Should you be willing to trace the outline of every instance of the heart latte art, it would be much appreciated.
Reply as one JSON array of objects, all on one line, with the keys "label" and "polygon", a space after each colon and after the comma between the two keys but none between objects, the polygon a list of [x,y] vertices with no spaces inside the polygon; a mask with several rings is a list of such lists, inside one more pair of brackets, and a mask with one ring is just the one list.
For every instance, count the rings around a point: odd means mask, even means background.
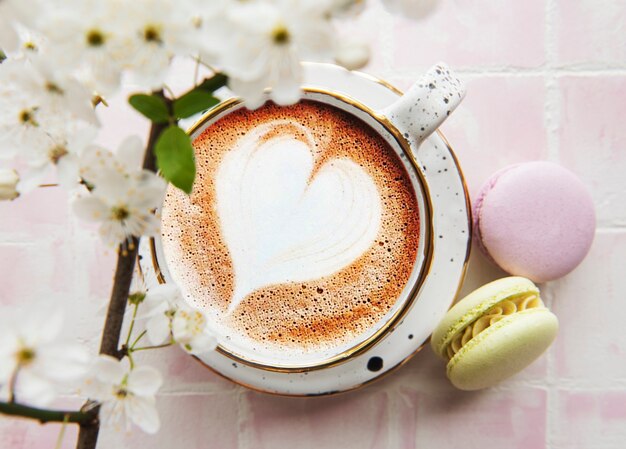
[{"label": "heart latte art", "polygon": [[[333,159],[326,162],[313,174],[315,139],[307,128],[287,120],[274,120],[253,130],[240,140],[232,151],[226,154],[218,169],[216,178],[217,210],[224,240],[232,258],[235,288],[228,310],[233,311],[246,296],[259,288],[275,284],[310,281],[332,275],[356,260],[371,246],[379,231],[381,216],[381,201],[376,185],[370,177],[358,164],[347,158]],[[305,139],[295,138],[298,134]]]},{"label": "heart latte art", "polygon": [[268,104],[255,111],[239,109],[224,116],[204,130],[194,141],[198,173],[193,193],[189,196],[173,188],[168,190],[162,212],[162,245],[170,276],[181,288],[188,300],[205,311],[214,329],[223,335],[236,353],[281,354],[286,357],[335,352],[352,346],[383,321],[401,295],[413,270],[419,241],[419,210],[411,180],[395,151],[369,126],[351,115],[322,103],[304,101],[288,108]]}]

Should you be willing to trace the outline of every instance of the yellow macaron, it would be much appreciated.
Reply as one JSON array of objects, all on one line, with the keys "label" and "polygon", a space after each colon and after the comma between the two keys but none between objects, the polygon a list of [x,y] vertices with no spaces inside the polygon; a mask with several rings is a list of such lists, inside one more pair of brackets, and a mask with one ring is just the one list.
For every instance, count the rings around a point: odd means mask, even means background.
[{"label": "yellow macaron", "polygon": [[558,321],[555,315],[546,308],[541,299],[539,290],[533,282],[523,277],[507,277],[487,284],[468,295],[451,308],[432,334],[431,345],[434,351],[447,362],[447,375],[455,386],[463,390],[475,390],[491,386],[519,372],[539,357],[555,339],[558,329]]}]

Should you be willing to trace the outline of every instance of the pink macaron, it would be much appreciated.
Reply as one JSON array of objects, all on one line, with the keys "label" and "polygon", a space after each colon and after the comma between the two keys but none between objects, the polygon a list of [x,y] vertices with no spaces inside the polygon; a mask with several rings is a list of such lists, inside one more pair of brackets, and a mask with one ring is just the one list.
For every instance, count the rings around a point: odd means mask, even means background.
[{"label": "pink macaron", "polygon": [[581,262],[588,252],[594,237],[596,221],[593,201],[586,187],[575,174],[557,164],[543,161],[537,161],[513,165],[496,172],[482,187],[473,205],[474,233],[478,245],[489,258],[508,273],[529,278],[536,282],[543,282],[559,278],[570,272]]}]

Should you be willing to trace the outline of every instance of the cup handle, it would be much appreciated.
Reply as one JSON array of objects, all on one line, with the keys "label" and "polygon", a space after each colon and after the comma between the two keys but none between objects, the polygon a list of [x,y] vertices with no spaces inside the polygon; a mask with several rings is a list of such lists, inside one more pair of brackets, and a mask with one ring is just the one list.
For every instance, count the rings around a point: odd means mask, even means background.
[{"label": "cup handle", "polygon": [[444,63],[439,63],[434,66],[401,97],[395,102],[381,111],[382,115],[388,118],[410,143],[415,151],[428,136],[436,130],[459,104],[465,95],[465,85]]}]

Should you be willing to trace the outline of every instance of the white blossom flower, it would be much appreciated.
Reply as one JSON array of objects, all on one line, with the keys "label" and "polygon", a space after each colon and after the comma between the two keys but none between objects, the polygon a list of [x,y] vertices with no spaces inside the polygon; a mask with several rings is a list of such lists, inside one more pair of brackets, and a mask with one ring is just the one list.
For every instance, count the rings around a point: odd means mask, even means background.
[{"label": "white blossom flower", "polygon": [[74,203],[74,210],[80,218],[101,223],[100,228],[100,233],[104,241],[112,245],[122,244],[124,250],[133,248],[133,237],[157,235],[159,228],[159,220],[152,210],[161,205],[166,185],[162,178],[148,171],[143,171],[139,176],[127,176],[117,171],[109,170],[102,173],[100,179],[93,189],[90,194],[78,198]]},{"label": "white blossom flower", "polygon": [[198,34],[194,50],[198,53],[194,56],[198,56],[203,63],[213,65],[219,65],[219,61],[220,55],[230,39],[230,35],[232,31],[226,18],[230,7],[232,7],[235,0],[194,0],[192,3],[193,7],[192,12],[192,19],[195,27],[197,28]]},{"label": "white blossom flower", "polygon": [[440,1],[436,0],[382,0],[383,3],[387,10],[394,14],[401,15],[413,19],[421,19],[426,17],[432,13],[437,7]]},{"label": "white blossom flower", "polygon": [[51,168],[55,168],[59,184],[63,187],[69,189],[77,186],[79,181],[79,159],[81,154],[93,140],[95,136],[95,129],[87,127],[73,129],[70,122],[65,129],[52,130],[46,134],[48,138],[39,145],[25,148],[19,154],[20,158],[26,162],[28,169],[23,170],[18,189],[21,194],[27,193],[37,187],[44,179]]},{"label": "white blossom flower", "polygon": [[3,2],[0,2],[0,49],[5,49],[5,51],[9,51],[17,47],[19,42],[18,35],[13,23],[14,18],[11,14],[10,7]]},{"label": "white blossom flower", "polygon": [[134,0],[120,5],[123,11],[120,15],[117,29],[123,39],[121,53],[123,66],[131,71],[134,82],[147,89],[154,90],[161,87],[167,74],[171,59],[176,55],[188,55],[194,53],[193,49],[198,46],[198,26],[194,25],[190,6],[187,2],[178,0]]},{"label": "white blossom flower", "polygon": [[162,384],[162,377],[156,369],[148,366],[141,366],[130,369],[125,358],[121,361],[109,356],[102,355],[96,360],[91,374],[85,384],[84,392],[89,398],[102,403],[100,411],[100,418],[104,425],[110,425],[119,429],[122,424],[128,432],[133,423],[148,433],[156,433],[161,425],[156,408],[156,401],[155,396]]},{"label": "white blossom flower", "polygon": [[0,49],[10,52],[18,47],[20,41],[19,30],[19,21],[28,21],[29,16],[28,11],[32,11],[34,2],[30,0],[2,0],[0,3]]},{"label": "white blossom flower", "polygon": [[2,68],[2,80],[31,100],[40,113],[63,120],[67,117],[76,120],[82,120],[93,125],[98,125],[98,120],[91,101],[92,96],[90,92],[74,78],[56,70],[53,61],[39,55],[35,55],[28,60],[14,61]]},{"label": "white blossom flower", "polygon": [[151,288],[147,292],[143,303],[147,310],[140,318],[147,318],[146,325],[147,336],[152,345],[161,345],[168,340],[173,338],[171,332],[171,320],[177,309],[183,302],[179,289],[172,284],[161,284]]},{"label": "white blossom flower", "polygon": [[63,327],[62,312],[39,308],[14,316],[4,316],[0,331],[0,383],[5,391],[9,389],[12,377],[15,376],[15,394],[18,401],[40,405],[45,405],[55,397],[58,387],[79,379],[86,373],[89,359],[87,351],[80,345],[74,343],[62,341],[59,337]]},{"label": "white blossom flower", "polygon": [[205,315],[200,311],[189,306],[183,298],[179,289],[174,284],[161,284],[148,290],[144,302],[148,310],[144,316],[147,320],[146,327],[148,338],[153,345],[160,345],[169,339],[174,342],[180,344],[183,349],[192,354],[199,354],[211,351],[217,346],[217,339],[208,329]]},{"label": "white blossom flower", "polygon": [[56,62],[55,70],[69,72],[76,71],[81,79],[93,90],[105,94],[115,92],[119,86],[122,68],[120,61],[123,46],[117,29],[119,21],[118,15],[124,2],[93,0],[49,0],[39,3],[39,11],[35,14],[34,27],[48,38],[51,56]]},{"label": "white blossom flower", "polygon": [[191,354],[197,355],[214,350],[217,346],[217,338],[207,330],[207,323],[206,316],[199,310],[188,307],[180,307],[175,311],[171,324],[173,339],[177,343],[186,351]]},{"label": "white blossom flower", "polygon": [[81,164],[80,175],[92,188],[91,192],[76,199],[74,203],[74,209],[78,216],[86,220],[100,222],[100,233],[104,241],[112,245],[122,244],[122,250],[132,249],[133,242],[132,238],[146,235],[153,236],[158,233],[160,222],[154,210],[161,205],[167,183],[159,176],[147,170],[137,168],[143,149],[140,139],[134,136],[127,139],[121,144],[117,156],[104,149],[91,148],[86,152]]},{"label": "white blossom flower", "polygon": [[19,176],[17,172],[12,169],[0,168],[0,201],[5,200],[13,200],[19,196],[16,187],[19,181]]},{"label": "white blossom flower", "polygon": [[249,109],[259,107],[263,102],[263,90],[271,87],[270,98],[280,105],[292,104],[298,101],[301,93],[300,86],[302,75],[301,60],[329,59],[332,55],[333,41],[332,27],[325,9],[313,0],[267,0],[244,2],[230,9],[228,16],[232,29],[230,38],[224,48],[221,60],[223,67],[230,77],[229,87],[237,94],[243,97]]},{"label": "white blossom flower", "polygon": [[[45,168],[41,161],[58,163],[61,156],[68,153],[68,135],[74,134],[74,126],[79,118],[94,125],[97,120],[90,102],[90,95],[73,80],[57,76],[48,61],[35,57],[31,60],[10,58],[0,65],[0,95],[4,99],[0,106],[0,151],[4,156],[25,158],[30,167],[35,167],[40,171]],[[60,148],[66,149],[60,152]]]},{"label": "white blossom flower", "polygon": [[46,41],[44,36],[37,32],[19,23],[15,25],[15,27],[19,40],[18,55],[23,57],[28,58],[45,53],[46,47]]},{"label": "white blossom flower", "polygon": [[81,157],[80,168],[81,177],[91,184],[97,185],[100,179],[105,178],[109,171],[116,171],[126,176],[138,176],[141,171],[141,166],[145,151],[144,143],[138,136],[134,135],[128,137],[121,142],[116,152],[113,153],[107,149],[101,148],[97,146],[92,146],[87,149]]},{"label": "white blossom flower", "polygon": [[2,84],[2,75],[5,65],[10,65],[12,61],[6,61],[0,65],[0,97],[2,101],[0,105],[0,158],[11,158],[24,148],[45,146],[48,137],[42,123],[48,118],[41,114],[37,105],[33,103],[32,99],[26,96],[21,92],[12,89],[10,85]]}]

